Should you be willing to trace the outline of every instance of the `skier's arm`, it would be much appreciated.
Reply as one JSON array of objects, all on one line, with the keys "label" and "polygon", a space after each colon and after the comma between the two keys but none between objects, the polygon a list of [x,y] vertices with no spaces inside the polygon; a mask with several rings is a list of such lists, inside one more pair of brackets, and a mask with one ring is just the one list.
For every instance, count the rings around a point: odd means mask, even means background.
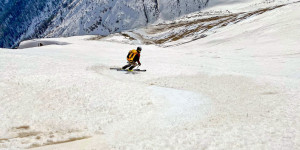
[{"label": "skier's arm", "polygon": [[141,64],[139,60],[140,60],[140,55],[136,55],[134,59],[135,62],[138,62],[139,67]]},{"label": "skier's arm", "polygon": [[138,55],[138,60],[137,61],[139,66],[141,66],[140,59],[140,55]]}]

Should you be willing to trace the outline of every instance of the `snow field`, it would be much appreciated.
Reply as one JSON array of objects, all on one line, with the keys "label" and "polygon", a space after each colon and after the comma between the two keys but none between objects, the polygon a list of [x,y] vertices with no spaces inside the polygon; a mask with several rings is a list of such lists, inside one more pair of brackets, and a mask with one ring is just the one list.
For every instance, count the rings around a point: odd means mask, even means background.
[{"label": "snow field", "polygon": [[[87,133],[78,134],[77,136],[89,136],[91,132],[101,132],[101,126],[118,119],[111,117],[115,115],[123,119],[128,115],[130,116],[144,106],[145,101],[140,101],[140,99],[147,98],[147,94],[140,89],[135,89],[142,95],[130,95],[130,85],[120,82],[112,80],[108,77],[99,78],[98,74],[93,73],[100,68],[89,66],[85,66],[85,58],[83,57],[82,62],[76,62],[77,54],[63,56],[62,52],[57,58],[58,51],[47,51],[52,54],[45,54],[45,49],[41,48],[41,50],[34,49],[35,57],[23,55],[2,55],[8,64],[3,70],[2,79],[2,89],[1,107],[6,108],[2,118],[3,119],[2,126],[9,131],[9,128],[29,125],[31,129],[36,130],[46,135],[39,135],[43,139],[34,144],[39,145],[39,142],[44,142],[43,138],[48,141],[47,137],[42,136],[52,136],[52,132],[56,132],[50,140],[57,141],[68,139],[64,136],[72,134],[75,132],[81,132],[82,129],[88,129]],[[15,136],[12,143],[6,147],[18,146],[22,145],[25,147],[30,146],[31,142],[25,142]],[[117,105],[120,105],[131,113],[120,113]],[[125,92],[123,94],[112,92],[114,88]],[[10,139],[10,137],[5,137],[9,134],[4,133],[3,139]],[[35,135],[28,137],[34,140]],[[136,107],[136,110],[132,110],[131,107]],[[126,100],[119,103],[120,99]],[[138,101],[136,104],[132,99]],[[14,62],[17,58],[20,61]],[[83,120],[91,120],[89,121],[81,121]],[[48,131],[49,127],[51,131]]]}]

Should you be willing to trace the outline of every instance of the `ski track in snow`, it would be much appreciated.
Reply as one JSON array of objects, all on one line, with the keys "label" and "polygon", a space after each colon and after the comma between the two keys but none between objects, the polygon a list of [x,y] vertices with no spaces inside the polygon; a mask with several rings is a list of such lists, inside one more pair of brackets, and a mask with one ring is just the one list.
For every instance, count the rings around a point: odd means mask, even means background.
[{"label": "ski track in snow", "polygon": [[300,113],[299,101],[300,97],[299,50],[299,4],[292,4],[219,30],[216,34],[188,44],[170,48],[163,48],[151,45],[143,46],[141,61],[141,69],[146,68],[148,72],[129,73],[112,70],[108,68],[127,64],[125,58],[129,50],[136,46],[122,43],[86,40],[91,36],[50,39],[51,42],[68,43],[67,45],[50,45],[18,50],[0,49],[0,149],[21,149],[30,148],[47,150],[56,149],[189,149],[299,149]]}]

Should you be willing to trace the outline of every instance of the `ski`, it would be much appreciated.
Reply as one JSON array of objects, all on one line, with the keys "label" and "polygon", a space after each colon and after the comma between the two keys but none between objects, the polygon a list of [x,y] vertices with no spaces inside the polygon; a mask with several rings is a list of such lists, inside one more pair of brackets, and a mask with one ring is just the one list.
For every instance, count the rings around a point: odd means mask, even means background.
[{"label": "ski", "polygon": [[[128,71],[128,69],[116,68],[110,68],[110,70],[124,71]],[[146,70],[144,69],[133,69],[133,71],[142,72],[146,72]]]}]

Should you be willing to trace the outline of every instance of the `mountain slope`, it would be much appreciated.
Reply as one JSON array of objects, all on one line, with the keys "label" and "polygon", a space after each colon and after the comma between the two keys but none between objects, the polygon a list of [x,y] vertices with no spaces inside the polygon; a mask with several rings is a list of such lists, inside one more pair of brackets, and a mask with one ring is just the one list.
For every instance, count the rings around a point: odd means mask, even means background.
[{"label": "mountain slope", "polygon": [[32,34],[37,34],[42,30],[43,26],[47,26],[51,19],[51,17],[55,11],[59,3],[59,0],[48,0],[36,2],[35,0],[21,1],[23,0],[9,0],[4,6],[3,11],[0,15],[0,47],[7,47],[7,48],[16,46],[19,42],[30,37],[37,37]]},{"label": "mountain slope", "polygon": [[116,1],[98,0],[94,1],[74,0],[53,0],[39,1],[37,2],[33,0],[26,1],[16,0],[11,0],[6,4],[0,2],[0,9],[5,11],[5,13],[0,13],[0,47],[12,47],[16,45],[21,41],[25,39],[29,39],[41,37],[54,37],[78,35],[93,34],[105,35],[147,25],[154,22],[160,18],[163,19],[173,19],[182,15],[201,10],[201,9],[207,5],[208,0],[179,0],[175,1],[171,0],[160,1],[154,0],[140,0]]},{"label": "mountain slope", "polygon": [[[264,2],[258,3],[247,4],[242,5],[236,9],[230,9],[230,11],[221,8],[220,10],[216,9],[216,10],[205,9],[199,12],[197,12],[186,15],[174,20],[161,22],[137,29],[129,30],[110,36],[104,38],[110,41],[110,37],[115,38],[116,36],[120,36],[119,41],[134,44],[138,43],[143,44],[155,44],[163,47],[176,46],[198,40],[214,34],[219,30],[227,27],[244,21],[256,16],[271,12],[285,6],[296,3],[299,3],[299,1],[271,2]],[[216,7],[219,7],[222,3],[220,4],[216,4]]]}]

